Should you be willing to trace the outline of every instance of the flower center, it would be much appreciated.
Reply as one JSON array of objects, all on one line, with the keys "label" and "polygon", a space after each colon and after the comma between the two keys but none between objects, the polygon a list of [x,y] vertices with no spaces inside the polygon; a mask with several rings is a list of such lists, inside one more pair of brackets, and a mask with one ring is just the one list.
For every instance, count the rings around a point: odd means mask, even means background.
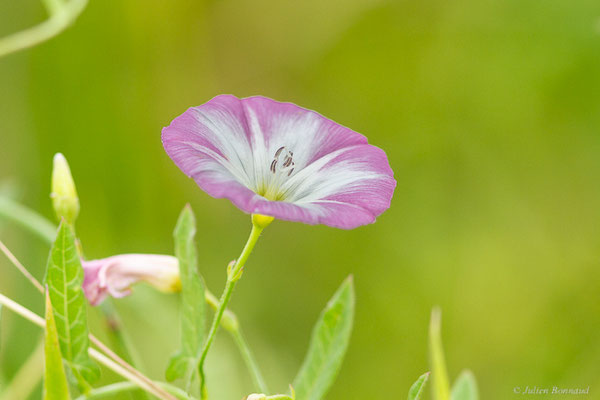
[{"label": "flower center", "polygon": [[273,160],[270,166],[270,171],[275,175],[282,172],[286,174],[284,175],[290,176],[294,169],[295,164],[293,161],[293,152],[286,149],[286,147],[282,145],[276,152]]},{"label": "flower center", "polygon": [[275,153],[269,169],[272,175],[265,188],[263,196],[268,199],[274,201],[283,200],[283,195],[280,191],[281,184],[292,174],[295,168],[295,164],[293,158],[293,151],[289,150],[284,146],[281,146]]}]

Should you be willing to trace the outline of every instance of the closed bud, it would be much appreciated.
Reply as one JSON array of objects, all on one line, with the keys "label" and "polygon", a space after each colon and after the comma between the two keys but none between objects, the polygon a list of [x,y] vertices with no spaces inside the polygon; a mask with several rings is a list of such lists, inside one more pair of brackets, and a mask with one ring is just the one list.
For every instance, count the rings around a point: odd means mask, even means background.
[{"label": "closed bud", "polygon": [[251,394],[244,399],[246,400],[266,400],[267,398],[267,396],[263,394]]},{"label": "closed bud", "polygon": [[75,185],[66,159],[61,153],[57,153],[54,157],[53,162],[51,189],[51,198],[56,215],[59,220],[64,218],[65,221],[71,225],[73,225],[79,213],[80,207]]}]

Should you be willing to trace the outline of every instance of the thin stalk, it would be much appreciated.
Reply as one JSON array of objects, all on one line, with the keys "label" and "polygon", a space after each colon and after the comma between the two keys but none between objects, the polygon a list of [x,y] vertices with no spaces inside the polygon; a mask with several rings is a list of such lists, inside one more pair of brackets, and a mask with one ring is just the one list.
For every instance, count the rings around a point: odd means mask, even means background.
[{"label": "thin stalk", "polygon": [[219,305],[213,319],[211,327],[204,345],[200,360],[198,365],[198,369],[201,381],[201,399],[208,399],[206,387],[206,383],[204,371],[204,363],[209,350],[212,344],[221,321],[224,312],[230,299],[236,284],[240,277],[244,266],[254,247],[263,229],[253,222],[252,230],[244,248],[232,268],[228,272],[226,285],[220,300]]},{"label": "thin stalk", "polygon": [[127,379],[131,382],[162,400],[177,400],[177,398],[166,392],[161,387],[160,391],[156,390],[156,384],[150,385],[145,380],[140,380],[138,376],[132,373],[110,359],[103,354],[93,348],[89,348],[89,353],[91,357],[116,373]]},{"label": "thin stalk", "polygon": [[[156,390],[156,384],[149,385],[147,381],[139,378],[136,374],[134,374],[95,349],[89,347],[88,351],[91,357],[116,373],[127,379],[139,387],[145,390],[160,399],[165,400],[175,400],[177,398],[164,391],[164,389]],[[42,328],[45,328],[45,320],[33,312],[0,293],[0,303],[19,315]]]},{"label": "thin stalk", "polygon": [[91,333],[89,336],[90,341],[115,362],[122,368],[127,371],[141,381],[142,381],[149,387],[153,389],[152,393],[156,395],[154,392],[159,393],[163,396],[158,398],[162,398],[173,399],[169,394],[159,387],[149,378],[144,375],[120,357],[93,335]]},{"label": "thin stalk", "polygon": [[[153,387],[154,391],[161,393],[168,398],[168,394],[163,390],[154,384],[155,383],[120,357],[104,344],[100,340],[90,333],[89,336],[90,341],[107,355],[131,373],[137,376],[140,380],[145,381],[148,386]],[[9,259],[40,292],[43,296],[44,290],[40,282],[35,279],[10,251],[4,245],[0,240],[0,249],[6,254]]]},{"label": "thin stalk", "polygon": [[[87,396],[83,395],[75,399],[78,400],[91,400],[105,398],[121,393],[126,392],[134,391],[140,388],[131,382],[120,382],[101,387],[93,390]],[[161,386],[179,399],[184,400],[196,400],[195,398],[189,395],[184,391],[179,388],[167,384],[159,383],[159,386]]]},{"label": "thin stalk", "polygon": [[40,293],[44,294],[44,289],[40,282],[36,280],[31,273],[27,270],[4,244],[0,239],[0,249],[13,264],[29,281]]},{"label": "thin stalk", "polygon": [[52,2],[47,1],[47,6],[53,11],[48,19],[37,25],[27,29],[10,35],[0,39],[0,57],[36,45],[49,39],[57,35],[74,22],[79,15],[85,8],[87,4],[87,0],[71,0],[67,2],[61,2],[63,5],[48,4]]},{"label": "thin stalk", "polygon": [[[4,197],[0,197],[0,217],[5,217],[34,233],[51,244],[54,240],[56,229],[55,225],[44,217],[29,208]],[[221,324],[232,336],[250,372],[255,383],[262,393],[268,393],[267,387],[264,380],[261,372],[251,352],[249,347],[242,334],[237,317],[231,310],[225,308],[221,317]],[[43,294],[43,287],[27,270],[9,250],[0,242],[0,248],[26,278]],[[206,290],[205,300],[217,313],[220,303],[210,291]],[[137,371],[136,369],[130,366],[132,371]],[[244,266],[241,264],[240,269]],[[101,346],[101,342],[97,341]]]}]

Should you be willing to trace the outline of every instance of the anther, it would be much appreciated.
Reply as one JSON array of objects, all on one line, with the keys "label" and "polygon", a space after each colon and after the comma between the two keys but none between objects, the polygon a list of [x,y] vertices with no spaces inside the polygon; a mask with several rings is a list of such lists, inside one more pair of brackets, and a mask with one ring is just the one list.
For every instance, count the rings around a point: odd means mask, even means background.
[{"label": "anther", "polygon": [[270,170],[272,173],[276,173],[276,169],[277,159],[274,159],[271,164],[270,169]]}]

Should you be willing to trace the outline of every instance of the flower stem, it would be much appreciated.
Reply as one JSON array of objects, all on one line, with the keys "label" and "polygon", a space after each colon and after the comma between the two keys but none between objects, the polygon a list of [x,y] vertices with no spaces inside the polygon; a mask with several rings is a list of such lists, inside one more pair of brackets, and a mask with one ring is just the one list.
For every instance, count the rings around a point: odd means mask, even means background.
[{"label": "flower stem", "polygon": [[43,22],[35,26],[0,39],[0,57],[38,44],[47,40],[57,35],[74,22],[79,15],[85,8],[87,4],[87,0],[72,0],[65,2],[59,2],[46,0],[45,3],[51,13],[50,17]]},{"label": "flower stem", "polygon": [[41,284],[20,262],[4,244],[1,240],[0,242],[0,251],[2,251],[11,262],[27,279],[42,295],[45,291]]},{"label": "flower stem", "polygon": [[[142,379],[138,376],[115,362],[93,348],[89,348],[88,350],[91,357],[111,370],[127,379],[139,387],[154,395],[158,398],[164,400],[177,400],[172,395],[165,392],[164,389],[156,390],[156,383],[149,380],[147,381]],[[42,328],[45,328],[45,320],[30,310],[17,303],[11,299],[1,294],[0,295],[0,303],[19,315]],[[148,381],[152,383],[150,385]]]},{"label": "flower stem", "polygon": [[241,276],[245,263],[250,255],[264,227],[253,224],[252,230],[245,246],[235,263],[228,272],[226,285],[220,300],[219,305],[213,319],[212,324],[203,348],[198,367],[201,383],[201,399],[208,399],[204,371],[204,364],[206,357],[214,339],[223,315],[237,282]]},{"label": "flower stem", "polygon": [[[56,226],[44,217],[29,208],[1,195],[0,198],[0,216],[18,224],[40,237],[51,245],[56,234]],[[237,318],[233,312],[225,308],[221,317],[223,323],[221,324],[231,335],[241,354],[248,369],[252,373],[253,380],[262,393],[269,393],[261,372],[245,339],[241,332]],[[27,279],[43,294],[43,288],[40,283],[36,280],[9,250],[0,241],[0,249],[12,262]],[[253,216],[253,224],[259,226],[259,231],[256,239],[264,227],[270,223],[268,217]],[[221,304],[207,289],[206,294],[206,301],[216,312]]]},{"label": "flower stem", "polygon": [[[152,387],[153,391],[161,394],[164,396],[158,398],[169,398],[169,395],[160,388],[155,385],[151,380],[120,357],[93,335],[90,332],[89,337],[91,342],[100,349],[118,364],[130,373],[134,375],[139,379],[145,382],[147,386]],[[40,282],[36,280],[12,253],[8,250],[0,240],[0,250],[2,250],[10,260],[39,291],[43,294],[44,290]]]}]

